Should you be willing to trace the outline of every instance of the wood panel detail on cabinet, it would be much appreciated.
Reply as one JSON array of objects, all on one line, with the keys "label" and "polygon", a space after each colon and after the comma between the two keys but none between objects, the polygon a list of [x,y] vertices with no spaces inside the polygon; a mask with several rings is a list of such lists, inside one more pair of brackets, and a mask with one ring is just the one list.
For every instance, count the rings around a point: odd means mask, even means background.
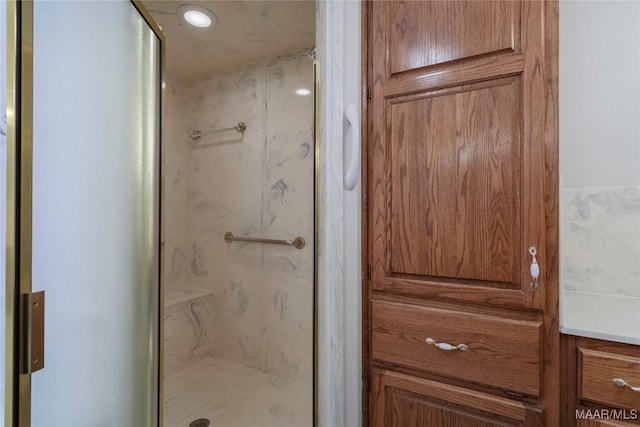
[{"label": "wood panel detail on cabinet", "polygon": [[640,426],[640,394],[626,387],[618,387],[611,381],[615,378],[622,378],[632,386],[640,386],[640,346],[636,346],[582,337],[562,335],[562,382],[564,389],[562,395],[563,427],[585,426]]},{"label": "wood panel detail on cabinet", "polygon": [[[640,358],[593,350],[578,348],[579,376],[578,398],[615,407],[640,410]],[[637,387],[636,391],[626,386],[614,384],[613,379],[620,379],[625,381],[632,387]]]},{"label": "wood panel detail on cabinet", "polygon": [[[559,389],[557,260],[557,162],[557,1],[439,1],[369,0],[363,4],[364,40],[363,94],[366,119],[363,131],[363,250],[366,254],[363,272],[363,333],[364,425],[388,426],[559,426]],[[536,247],[540,277],[532,282],[530,246]]]},{"label": "wood panel detail on cabinet", "polygon": [[384,94],[385,98],[444,88],[463,84],[483,81],[505,77],[521,73],[524,67],[524,57],[518,53],[504,56],[490,57],[483,57],[473,61],[473,66],[464,63],[454,63],[434,73],[412,74],[403,78],[395,79],[386,82],[384,86]]},{"label": "wood panel detail on cabinet", "polygon": [[389,50],[389,75],[483,55],[515,52],[520,38],[519,2],[479,2],[433,1],[414,2],[389,0],[384,2],[386,9],[385,14],[389,17],[386,28]]},{"label": "wood panel detail on cabinet", "polygon": [[[390,362],[399,365],[534,396],[539,396],[542,366],[542,321],[518,320],[474,313],[458,312],[437,308],[382,301],[372,301],[372,357],[374,361]],[[432,338],[438,342],[445,342],[453,345],[464,344],[469,347],[464,351],[445,351],[426,343],[426,338]]]},{"label": "wood panel detail on cabinet", "polygon": [[521,289],[523,284],[521,268],[521,172],[520,157],[522,153],[520,119],[521,87],[519,78],[507,78],[404,98],[393,98],[387,105],[389,158],[388,168],[390,188],[387,196],[391,204],[388,212],[391,221],[387,247],[390,276],[401,274],[429,276],[435,281],[448,281],[452,279],[464,279],[478,286]]},{"label": "wood panel detail on cabinet", "polygon": [[[369,194],[372,284],[374,289],[425,297],[448,298],[494,304],[544,308],[547,289],[544,285],[531,290],[528,247],[537,247],[537,262],[544,266],[546,254],[545,231],[545,96],[542,72],[544,2],[406,2],[390,1],[372,3],[372,28],[371,86],[369,162]],[[392,78],[387,73],[395,59],[421,53],[413,47],[413,38],[437,49],[440,44],[462,45],[465,49],[451,48],[461,55],[475,56],[473,61],[450,61],[432,70],[424,69]],[[499,37],[503,28],[509,35],[508,53],[497,56],[482,56],[478,46],[489,46],[483,37]],[[401,27],[403,38],[396,40],[391,29]],[[477,47],[465,39],[476,33]],[[445,38],[432,38],[431,29]],[[493,18],[464,18],[466,14]],[[547,283],[543,268],[540,283]],[[422,58],[426,65],[433,59]],[[445,15],[449,21],[436,19]]]},{"label": "wood panel detail on cabinet", "polygon": [[538,408],[514,401],[459,387],[387,371],[373,370],[373,398],[375,402],[375,408],[372,419],[372,425],[378,427],[388,426],[491,427],[521,426],[525,427],[542,426],[542,411]]}]

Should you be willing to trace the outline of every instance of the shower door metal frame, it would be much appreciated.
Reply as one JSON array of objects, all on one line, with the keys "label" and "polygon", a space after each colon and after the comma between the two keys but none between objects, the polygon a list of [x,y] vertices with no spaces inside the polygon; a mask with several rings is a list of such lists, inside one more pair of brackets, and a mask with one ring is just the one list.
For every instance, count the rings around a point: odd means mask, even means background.
[{"label": "shower door metal frame", "polygon": [[16,325],[16,297],[21,293],[17,280],[18,244],[16,237],[19,215],[17,203],[17,191],[18,173],[17,168],[19,117],[15,112],[20,106],[20,98],[18,92],[19,48],[18,28],[19,14],[18,5],[16,1],[11,0],[6,3],[6,45],[7,61],[6,65],[7,85],[7,128],[6,197],[6,252],[5,331],[5,415],[4,426],[17,425],[18,417],[17,405],[18,395],[18,348]]},{"label": "shower door metal frame", "polygon": [[[21,304],[21,297],[31,294],[32,241],[33,115],[33,36],[34,26],[32,1],[7,0],[7,128],[6,265],[6,287],[5,414],[4,425],[26,427],[31,425],[31,374],[20,374],[20,361],[26,347]],[[129,0],[155,35],[159,41],[158,116],[159,134],[158,143],[158,187],[153,191],[162,197],[162,164],[163,112],[165,92],[165,38],[162,32],[140,0]],[[157,398],[156,413],[152,415],[156,425],[161,425],[162,409],[162,320],[163,312],[162,301],[163,227],[159,226],[158,258],[158,273],[159,282],[158,311],[149,339],[155,343],[156,353],[153,361],[156,380],[153,386]],[[158,211],[158,223],[162,225],[162,212]],[[160,198],[156,205],[162,206]]]},{"label": "shower door metal frame", "polygon": [[320,134],[319,130],[320,118],[320,62],[314,49],[313,64],[314,111],[313,116],[314,124],[313,129],[314,151],[314,213],[313,276],[313,352],[312,405],[312,421],[314,427],[319,426],[319,395],[318,391],[319,365],[319,335],[318,331],[319,315],[319,285],[318,274],[319,270],[318,259],[319,225],[319,208],[321,204],[319,185],[321,181],[319,160],[320,158]]}]

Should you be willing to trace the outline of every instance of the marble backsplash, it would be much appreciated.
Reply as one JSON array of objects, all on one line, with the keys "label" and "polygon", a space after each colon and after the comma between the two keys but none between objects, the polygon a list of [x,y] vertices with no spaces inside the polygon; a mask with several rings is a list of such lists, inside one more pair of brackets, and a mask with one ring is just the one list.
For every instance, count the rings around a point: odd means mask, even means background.
[{"label": "marble backsplash", "polygon": [[605,338],[610,336],[623,341],[640,343],[640,187],[599,187],[595,188],[564,188],[562,192],[561,244],[561,288],[562,312],[561,325],[563,330],[592,331],[599,337]]},{"label": "marble backsplash", "polygon": [[[274,374],[311,384],[313,375],[313,225],[314,215],[313,96],[295,95],[295,89],[302,88],[313,90],[313,62],[304,51],[247,66],[235,72],[192,83],[186,93],[186,113],[190,120],[186,133],[196,129],[203,131],[234,126],[242,120],[248,125],[244,135],[233,132],[206,136],[188,147],[186,168],[181,169],[186,178],[186,224],[185,263],[175,262],[176,267],[184,266],[186,273],[185,285],[211,290],[213,300],[211,335],[214,355]],[[241,236],[289,239],[302,235],[308,244],[301,251],[291,247],[241,243],[226,243],[222,237],[227,230]]]}]

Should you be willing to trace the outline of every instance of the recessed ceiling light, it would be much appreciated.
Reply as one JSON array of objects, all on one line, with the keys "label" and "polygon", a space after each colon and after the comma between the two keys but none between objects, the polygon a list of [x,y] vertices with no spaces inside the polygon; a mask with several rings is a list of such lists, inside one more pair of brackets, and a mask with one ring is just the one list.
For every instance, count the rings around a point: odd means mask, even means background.
[{"label": "recessed ceiling light", "polygon": [[202,28],[211,26],[217,24],[218,20],[215,14],[208,9],[198,5],[186,4],[178,7],[177,14],[183,21],[193,26]]},{"label": "recessed ceiling light", "polygon": [[307,96],[311,94],[311,91],[308,89],[304,88],[300,88],[295,91],[296,94],[302,96]]}]

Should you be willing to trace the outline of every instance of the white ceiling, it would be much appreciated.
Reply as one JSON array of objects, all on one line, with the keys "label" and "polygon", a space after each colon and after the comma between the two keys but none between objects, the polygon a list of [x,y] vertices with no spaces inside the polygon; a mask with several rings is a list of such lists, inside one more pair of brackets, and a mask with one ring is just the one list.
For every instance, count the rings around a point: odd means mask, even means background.
[{"label": "white ceiling", "polygon": [[[314,0],[296,1],[207,1],[143,0],[144,4],[163,31],[166,37],[166,65],[168,74],[187,81],[236,69],[242,65],[315,45],[315,4]],[[215,27],[203,28],[192,27],[179,19],[176,13],[178,7],[186,3],[204,6],[215,13],[219,22]]]}]

